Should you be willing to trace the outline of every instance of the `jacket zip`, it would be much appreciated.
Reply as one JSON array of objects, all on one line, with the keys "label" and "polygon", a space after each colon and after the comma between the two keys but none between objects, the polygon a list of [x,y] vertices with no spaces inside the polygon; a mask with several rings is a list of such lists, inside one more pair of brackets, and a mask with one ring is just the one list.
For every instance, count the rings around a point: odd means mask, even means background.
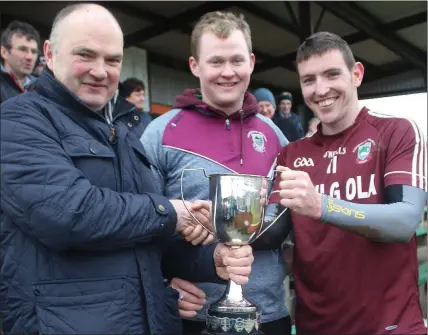
[{"label": "jacket zip", "polygon": [[105,109],[104,116],[105,121],[106,121],[110,128],[110,132],[109,141],[112,145],[112,147],[116,154],[115,162],[118,170],[115,174],[116,176],[117,188],[120,193],[122,190],[121,172],[122,170],[121,161],[119,158],[120,154],[119,153],[120,149],[117,144],[117,132],[116,128],[114,124],[115,119],[112,118],[113,110],[115,103],[115,99],[114,101],[110,101],[107,105]]},{"label": "jacket zip", "polygon": [[111,144],[115,145],[117,142],[116,129],[113,123],[111,124],[110,125],[110,133],[109,140]]},{"label": "jacket zip", "polygon": [[240,112],[240,165],[243,166],[243,126],[244,114],[244,110],[241,109]]},{"label": "jacket zip", "polygon": [[[243,164],[243,124],[244,110],[240,110],[240,149],[239,147],[240,153],[240,166],[244,165]],[[230,120],[228,119],[225,120],[226,127],[227,131],[231,129],[230,124]]]}]

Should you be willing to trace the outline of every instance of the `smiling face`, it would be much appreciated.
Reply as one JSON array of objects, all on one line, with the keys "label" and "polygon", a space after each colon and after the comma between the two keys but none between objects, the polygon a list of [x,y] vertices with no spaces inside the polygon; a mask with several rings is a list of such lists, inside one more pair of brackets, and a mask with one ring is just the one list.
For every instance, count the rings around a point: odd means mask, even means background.
[{"label": "smiling face", "polygon": [[104,8],[97,6],[88,6],[81,10],[77,10],[64,19],[58,28],[57,45],[53,45],[51,41],[46,41],[44,48],[47,64],[54,74],[57,80],[77,96],[92,109],[98,110],[104,107],[113,96],[118,86],[123,56],[123,36],[120,28],[115,20]]},{"label": "smiling face", "polygon": [[190,57],[189,62],[192,73],[199,78],[203,101],[213,107],[219,109],[228,114],[234,113],[242,108],[245,93],[248,87],[254,67],[255,57],[249,50],[243,33],[239,30],[235,30],[226,38],[219,38],[214,33],[208,32],[202,34],[198,44],[198,51],[197,60],[194,56]]},{"label": "smiling face", "polygon": [[330,133],[337,133],[349,127],[353,122],[359,110],[357,89],[361,84],[364,72],[363,64],[356,62],[352,69],[349,69],[340,50],[334,49],[320,55],[315,55],[306,60],[301,61],[297,64],[302,93],[306,104],[320,120],[323,125],[323,132]]},{"label": "smiling face", "polygon": [[275,112],[275,108],[273,106],[269,101],[259,101],[258,103],[260,110],[260,114],[261,114],[271,119],[273,118]]}]

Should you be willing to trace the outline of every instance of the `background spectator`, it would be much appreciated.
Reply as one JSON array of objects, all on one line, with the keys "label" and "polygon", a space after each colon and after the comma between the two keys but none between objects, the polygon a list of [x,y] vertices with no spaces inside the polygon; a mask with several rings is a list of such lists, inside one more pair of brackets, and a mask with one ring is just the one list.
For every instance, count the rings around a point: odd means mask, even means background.
[{"label": "background spectator", "polygon": [[44,56],[42,55],[40,55],[37,59],[37,61],[33,71],[33,75],[37,77],[40,76],[41,71],[42,71],[46,64],[46,60]]},{"label": "background spectator", "polygon": [[280,117],[276,117],[275,112],[276,105],[273,93],[267,88],[260,88],[254,91],[254,95],[260,108],[260,113],[265,116],[271,119],[281,131],[287,139],[291,142],[296,140],[300,138],[297,128],[291,119],[287,118]]},{"label": "background spectator", "polygon": [[260,88],[256,90],[253,93],[256,98],[260,109],[260,114],[264,115],[270,119],[272,119],[275,113],[276,104],[275,103],[275,99],[271,91],[266,88]]},{"label": "background spectator", "polygon": [[[300,118],[296,113],[292,113],[292,108],[293,98],[291,92],[283,92],[280,96],[278,102],[278,108],[277,112],[274,117],[276,122],[280,119],[286,119],[290,121],[296,129],[298,134],[298,138],[302,138],[304,135],[303,129]],[[291,142],[297,139],[289,139]]]},{"label": "background spectator", "polygon": [[119,87],[119,95],[125,98],[129,102],[135,105],[140,111],[141,116],[140,131],[141,136],[144,130],[147,126],[153,119],[153,117],[150,112],[145,112],[144,109],[145,93],[146,89],[143,81],[135,77],[131,77],[126,79]]},{"label": "background spectator", "polygon": [[28,86],[32,83],[30,76],[34,68],[37,58],[40,41],[39,34],[35,28],[26,22],[16,21],[12,21],[1,35],[1,54],[2,62],[0,74],[0,103],[25,91]]}]

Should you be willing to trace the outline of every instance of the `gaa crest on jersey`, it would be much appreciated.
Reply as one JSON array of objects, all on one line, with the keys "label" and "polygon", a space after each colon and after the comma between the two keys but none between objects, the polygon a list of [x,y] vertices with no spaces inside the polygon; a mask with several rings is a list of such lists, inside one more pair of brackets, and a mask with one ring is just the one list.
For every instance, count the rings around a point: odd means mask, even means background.
[{"label": "gaa crest on jersey", "polygon": [[372,139],[368,139],[363,142],[359,144],[354,148],[353,152],[357,154],[357,158],[356,161],[358,164],[362,164],[368,162],[372,158],[374,150],[375,144],[375,143]]},{"label": "gaa crest on jersey", "polygon": [[267,140],[264,134],[258,131],[250,131],[247,136],[247,137],[252,139],[252,143],[254,150],[261,153],[266,151],[265,146],[265,142],[266,144]]}]

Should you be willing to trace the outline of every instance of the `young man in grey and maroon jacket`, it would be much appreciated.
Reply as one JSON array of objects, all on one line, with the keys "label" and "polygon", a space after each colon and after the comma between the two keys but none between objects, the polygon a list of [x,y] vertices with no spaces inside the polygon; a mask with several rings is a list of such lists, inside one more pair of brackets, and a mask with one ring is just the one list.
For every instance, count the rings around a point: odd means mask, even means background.
[{"label": "young man in grey and maroon jacket", "polygon": [[[276,158],[281,148],[287,145],[288,141],[271,120],[259,114],[256,98],[247,91],[255,60],[252,50],[250,28],[243,18],[230,13],[213,12],[204,15],[194,29],[191,39],[191,55],[189,62],[192,73],[200,79],[200,90],[187,90],[177,98],[174,109],[151,122],[147,128],[141,139],[149,159],[154,168],[162,194],[171,199],[181,197],[180,186],[180,177],[183,169],[194,168],[204,168],[207,173],[237,173],[262,175],[266,176],[272,173]],[[291,323],[285,303],[285,295],[284,282],[286,271],[280,250],[281,243],[286,238],[280,234],[271,234],[278,239],[265,246],[262,242],[253,244],[255,260],[249,282],[244,288],[244,295],[259,306],[261,314],[261,330],[266,334],[290,334]],[[209,304],[219,299],[225,290],[225,285],[198,284],[199,289],[192,284],[179,279],[174,279],[171,284],[181,292],[182,299],[179,303],[181,315],[186,318],[183,322],[185,334],[195,334],[205,329],[205,311]],[[189,172],[183,177],[184,195],[186,199],[208,199],[208,181],[201,172]],[[207,233],[201,233],[200,243],[204,241]]]}]

